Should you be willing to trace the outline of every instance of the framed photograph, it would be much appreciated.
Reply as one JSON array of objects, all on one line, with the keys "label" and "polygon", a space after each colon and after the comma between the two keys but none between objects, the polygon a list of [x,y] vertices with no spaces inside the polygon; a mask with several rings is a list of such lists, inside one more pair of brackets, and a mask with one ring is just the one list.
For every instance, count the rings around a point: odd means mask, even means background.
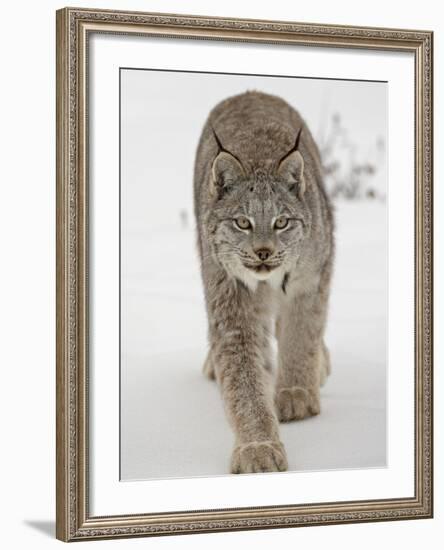
[{"label": "framed photograph", "polygon": [[432,32],[67,8],[57,11],[57,537],[63,541],[422,518],[432,517]]}]

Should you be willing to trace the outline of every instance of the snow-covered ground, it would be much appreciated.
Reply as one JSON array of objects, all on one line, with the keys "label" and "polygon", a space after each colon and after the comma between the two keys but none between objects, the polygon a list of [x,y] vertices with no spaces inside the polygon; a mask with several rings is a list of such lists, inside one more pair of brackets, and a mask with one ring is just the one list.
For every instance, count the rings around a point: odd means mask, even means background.
[{"label": "snow-covered ground", "polygon": [[[130,232],[122,240],[122,285],[121,430],[121,480],[220,475],[227,474],[233,440],[216,384],[204,378],[201,371],[206,352],[206,319],[192,222],[183,228],[179,222],[154,233]],[[384,467],[386,458],[387,233],[385,203],[368,201],[356,202],[336,202],[337,252],[326,341],[331,351],[333,373],[322,390],[322,413],[317,417],[281,426],[282,439],[287,449],[290,470],[313,470]]]}]

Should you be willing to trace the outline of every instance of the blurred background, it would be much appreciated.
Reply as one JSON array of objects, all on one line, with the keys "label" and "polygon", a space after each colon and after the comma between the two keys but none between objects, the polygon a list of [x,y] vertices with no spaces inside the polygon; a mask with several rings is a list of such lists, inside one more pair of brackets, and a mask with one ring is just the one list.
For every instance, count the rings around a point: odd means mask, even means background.
[{"label": "blurred background", "polygon": [[387,234],[387,167],[386,163],[387,87],[384,83],[241,75],[227,75],[126,69],[121,71],[121,480],[227,474],[233,439],[216,385],[203,378],[201,371],[206,352],[206,316],[197,254],[193,212],[193,178],[194,158],[200,133],[210,110],[226,97],[254,89],[281,96],[302,114],[320,147],[325,174],[325,184],[335,206],[337,251],[326,340],[332,354],[332,375],[323,391],[321,416],[282,426],[282,438],[288,449],[290,470],[315,470],[345,468],[384,467],[386,458],[386,424]]}]

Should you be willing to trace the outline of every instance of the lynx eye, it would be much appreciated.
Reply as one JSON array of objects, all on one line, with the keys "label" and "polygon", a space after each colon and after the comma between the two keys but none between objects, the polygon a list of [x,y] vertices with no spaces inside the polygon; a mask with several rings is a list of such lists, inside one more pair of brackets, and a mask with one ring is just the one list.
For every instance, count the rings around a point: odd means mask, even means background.
[{"label": "lynx eye", "polygon": [[286,227],[287,227],[289,219],[284,216],[280,216],[275,220],[274,227],[276,229],[283,229]]},{"label": "lynx eye", "polygon": [[251,224],[248,218],[244,216],[240,216],[234,220],[236,224],[240,229],[245,230],[251,229]]}]

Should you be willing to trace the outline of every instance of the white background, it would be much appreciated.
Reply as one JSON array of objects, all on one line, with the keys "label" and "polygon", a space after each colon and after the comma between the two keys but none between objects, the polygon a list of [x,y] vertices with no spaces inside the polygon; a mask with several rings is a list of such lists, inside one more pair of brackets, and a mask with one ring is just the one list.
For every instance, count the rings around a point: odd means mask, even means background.
[{"label": "white background", "polygon": [[[3,544],[9,548],[29,547],[46,548],[58,543],[52,537],[54,517],[54,425],[54,347],[55,306],[54,283],[54,165],[54,93],[55,89],[54,10],[63,6],[58,2],[34,3],[23,2],[14,9],[11,4],[1,12],[6,24],[2,33],[2,179],[1,223],[2,247],[2,363],[3,369],[2,400],[2,508]],[[152,548],[206,548],[210,544],[216,548],[234,544],[255,544],[258,549],[272,545],[321,547],[326,544],[331,548],[373,548],[378,544],[384,547],[395,541],[405,548],[418,548],[424,543],[430,548],[439,548],[437,538],[442,530],[442,475],[437,466],[443,463],[442,437],[437,437],[435,448],[436,480],[436,507],[434,520],[267,531],[88,543],[103,548],[113,545]],[[381,1],[358,4],[339,0],[333,4],[312,0],[307,6],[281,1],[265,4],[225,0],[223,10],[204,1],[177,1],[115,2],[94,2],[94,7],[218,15],[412,28],[433,28],[437,33],[435,58],[441,59],[443,48],[440,38],[444,27],[435,2],[424,0],[419,7],[417,3],[391,4]],[[443,222],[437,218],[435,241],[436,280],[443,276],[439,245]],[[442,150],[442,107],[436,100],[435,123],[436,151]],[[436,425],[442,421],[443,407],[439,397],[443,377],[436,367]],[[435,79],[435,99],[442,95],[442,75],[437,72]],[[440,181],[442,166],[438,157],[435,163],[435,180]],[[437,340],[435,366],[440,367],[441,347]],[[442,201],[442,191],[436,185],[435,205]],[[441,331],[441,314],[436,314],[436,335]],[[437,308],[443,305],[440,289],[436,287]]]}]

